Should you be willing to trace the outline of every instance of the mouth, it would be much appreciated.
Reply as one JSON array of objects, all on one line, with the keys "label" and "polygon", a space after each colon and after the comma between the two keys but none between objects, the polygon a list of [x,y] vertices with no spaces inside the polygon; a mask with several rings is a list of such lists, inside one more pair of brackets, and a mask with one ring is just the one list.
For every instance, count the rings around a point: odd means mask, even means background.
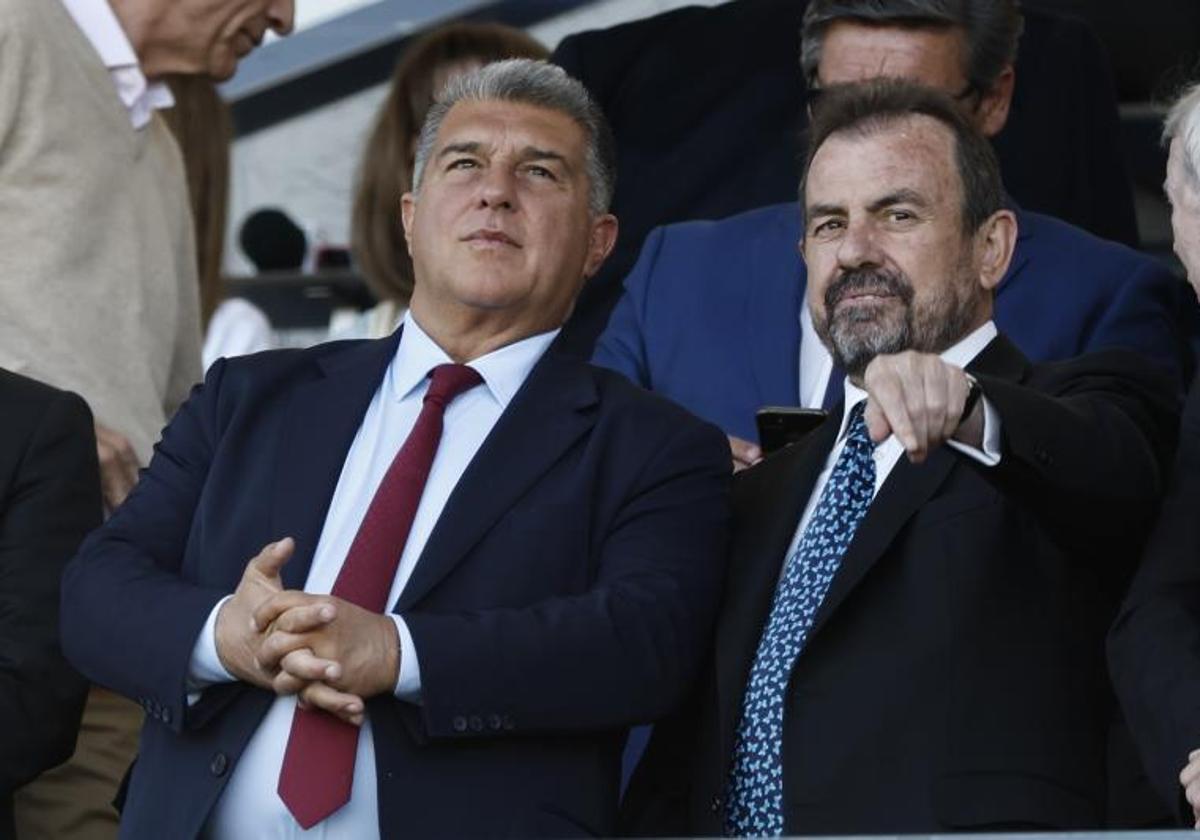
[{"label": "mouth", "polygon": [[848,291],[837,297],[833,304],[835,308],[844,305],[867,305],[894,299],[896,295],[885,290],[854,290]]},{"label": "mouth", "polygon": [[510,236],[501,230],[484,228],[475,230],[460,239],[476,247],[485,249],[494,248],[514,248],[519,249],[523,246]]}]

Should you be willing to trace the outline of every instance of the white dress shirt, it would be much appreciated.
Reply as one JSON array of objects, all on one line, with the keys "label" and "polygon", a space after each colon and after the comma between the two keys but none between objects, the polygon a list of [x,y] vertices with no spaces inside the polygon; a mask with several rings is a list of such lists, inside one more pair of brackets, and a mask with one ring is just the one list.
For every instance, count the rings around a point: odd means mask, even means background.
[{"label": "white dress shirt", "polygon": [[[367,509],[387,469],[417,420],[432,367],[452,361],[408,314],[398,348],[367,410],[345,460],[303,590],[312,593],[330,592]],[[358,741],[350,803],[307,831],[302,830],[280,799],[276,790],[295,707],[295,697],[277,697],[243,752],[209,820],[205,836],[219,838],[379,838],[374,746],[370,721],[363,723]],[[387,601],[389,607],[397,602],[457,481],[558,331],[551,331],[516,342],[470,362],[484,381],[460,395],[445,408],[443,433]],[[189,677],[193,688],[233,679],[217,659],[214,632],[217,606],[211,613],[193,652]],[[392,613],[401,639],[401,670],[395,694],[401,699],[419,703],[420,673],[417,653],[403,619]]]},{"label": "white dress shirt", "polygon": [[117,94],[129,113],[134,129],[144,128],[150,121],[154,110],[173,107],[174,101],[167,84],[160,82],[149,82],[141,70],[138,59],[128,38],[107,0],[62,0],[64,6],[96,51],[112,77]]},{"label": "white dress shirt", "polygon": [[[824,467],[815,484],[792,541],[784,558],[784,566],[794,554],[846,442],[848,421],[851,409],[867,398],[867,393],[850,382],[848,376],[845,381],[845,406],[838,435]],[[984,411],[984,435],[982,448],[978,449],[954,440],[948,441],[948,445],[986,466],[994,466],[1000,462],[1001,421],[993,405],[983,396],[980,401]],[[966,367],[998,333],[994,323],[989,321],[941,354],[942,360],[959,367]],[[873,454],[875,465],[875,479],[874,498],[904,453],[904,448],[894,434],[875,447]]]},{"label": "white dress shirt", "polygon": [[818,335],[813,324],[810,310],[806,297],[799,314],[801,329],[801,344],[799,350],[799,386],[798,391],[801,407],[817,409],[823,408],[824,399],[833,367],[832,357]]}]

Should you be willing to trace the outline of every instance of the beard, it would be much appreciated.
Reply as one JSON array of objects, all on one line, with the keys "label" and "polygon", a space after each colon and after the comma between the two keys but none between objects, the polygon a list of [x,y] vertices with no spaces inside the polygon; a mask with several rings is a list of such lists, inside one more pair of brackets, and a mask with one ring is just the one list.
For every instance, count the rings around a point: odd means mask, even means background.
[{"label": "beard", "polygon": [[[960,280],[947,284],[923,300],[917,301],[911,281],[901,272],[878,269],[860,269],[846,272],[825,290],[823,314],[813,313],[814,328],[836,362],[853,380],[860,381],[867,366],[878,355],[894,354],[909,350],[940,354],[966,335],[975,322],[979,310],[978,289],[964,274]],[[880,295],[882,300],[838,308],[840,303],[853,294]]]}]

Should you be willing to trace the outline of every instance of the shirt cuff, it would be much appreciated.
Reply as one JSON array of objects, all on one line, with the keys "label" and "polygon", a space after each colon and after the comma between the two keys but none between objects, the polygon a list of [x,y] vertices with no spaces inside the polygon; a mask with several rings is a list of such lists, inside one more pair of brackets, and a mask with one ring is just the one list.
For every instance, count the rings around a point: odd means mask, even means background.
[{"label": "shirt cuff", "polygon": [[420,670],[413,639],[405,621],[402,617],[396,614],[389,615],[395,623],[400,641],[400,666],[398,679],[393,693],[398,699],[419,705],[421,704],[421,683]]},{"label": "shirt cuff", "polygon": [[982,443],[981,449],[966,444],[952,438],[948,442],[951,447],[981,464],[990,467],[996,466],[1001,461],[1001,421],[998,413],[986,396],[981,396],[980,403],[984,412]]},{"label": "shirt cuff", "polygon": [[213,684],[236,681],[220,661],[217,651],[215,636],[215,623],[221,607],[233,596],[229,595],[221,599],[211,611],[194,645],[190,659],[186,683],[188,705],[194,705],[198,700],[203,689]]}]

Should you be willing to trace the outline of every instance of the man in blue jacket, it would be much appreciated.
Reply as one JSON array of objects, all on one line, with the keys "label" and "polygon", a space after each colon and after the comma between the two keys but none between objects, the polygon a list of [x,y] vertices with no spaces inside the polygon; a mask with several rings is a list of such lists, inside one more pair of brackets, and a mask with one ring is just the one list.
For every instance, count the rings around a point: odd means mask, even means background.
[{"label": "man in blue jacket", "polygon": [[[761,459],[754,423],[755,410],[764,405],[827,407],[839,401],[841,378],[814,332],[804,301],[806,272],[797,250],[802,224],[800,205],[791,202],[750,211],[718,222],[689,222],[659,228],[649,236],[592,358],[721,426],[729,434],[736,467]],[[1192,360],[1179,316],[1184,287],[1164,266],[1136,252],[1049,217],[1015,208],[1020,232],[1011,268],[995,292],[995,322],[1034,361],[1061,359],[1104,347],[1128,347],[1150,356],[1182,385]],[[810,90],[880,76],[904,77],[944,91],[956,99],[985,136],[997,135],[1007,120],[1014,80],[1013,61],[1022,24],[1014,2],[929,3],[924,0],[814,0],[806,11],[801,50]]]}]

